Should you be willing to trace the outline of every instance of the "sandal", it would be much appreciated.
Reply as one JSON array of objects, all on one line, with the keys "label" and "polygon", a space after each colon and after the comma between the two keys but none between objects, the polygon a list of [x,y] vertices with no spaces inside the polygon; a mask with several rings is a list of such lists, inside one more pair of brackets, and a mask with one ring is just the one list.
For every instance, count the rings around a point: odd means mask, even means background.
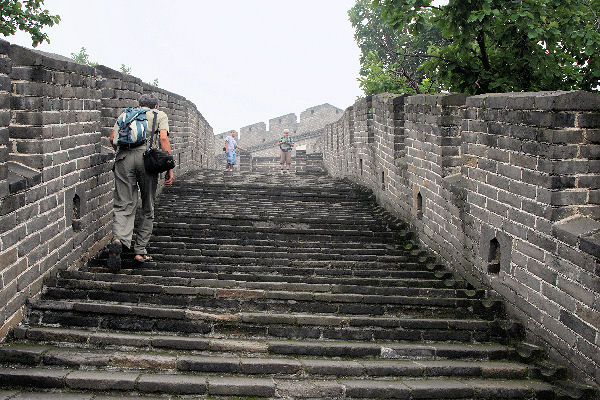
[{"label": "sandal", "polygon": [[121,259],[122,245],[119,240],[113,240],[108,247],[109,256],[108,257],[107,265],[110,272],[115,273],[119,272],[121,268]]},{"label": "sandal", "polygon": [[[148,262],[153,261],[152,257],[146,254],[147,255],[136,254],[133,260],[135,265],[142,265],[146,262]],[[138,258],[137,255],[142,256],[142,258]]]}]

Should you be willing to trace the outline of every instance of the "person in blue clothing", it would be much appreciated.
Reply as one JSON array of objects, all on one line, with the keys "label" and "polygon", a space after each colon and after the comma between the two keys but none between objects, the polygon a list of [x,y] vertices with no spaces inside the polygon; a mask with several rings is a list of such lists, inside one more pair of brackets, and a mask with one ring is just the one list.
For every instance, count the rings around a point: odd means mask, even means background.
[{"label": "person in blue clothing", "polygon": [[225,157],[227,164],[225,172],[233,172],[234,165],[236,165],[237,161],[237,155],[235,151],[237,149],[247,151],[247,149],[237,145],[237,141],[235,139],[237,132],[234,130],[232,130],[229,136],[226,137],[225,142]]}]

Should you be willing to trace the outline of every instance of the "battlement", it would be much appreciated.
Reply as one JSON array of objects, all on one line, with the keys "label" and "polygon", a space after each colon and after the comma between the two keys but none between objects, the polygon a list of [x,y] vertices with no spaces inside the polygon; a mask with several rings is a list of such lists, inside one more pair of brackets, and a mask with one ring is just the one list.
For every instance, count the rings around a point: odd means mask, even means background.
[{"label": "battlement", "polygon": [[[261,155],[277,155],[278,150],[275,145],[277,140],[282,136],[284,129],[289,129],[291,135],[294,139],[298,138],[302,138],[304,134],[322,129],[325,125],[338,119],[342,115],[342,110],[327,103],[308,108],[300,113],[300,120],[295,113],[287,114],[269,119],[268,130],[265,122],[260,122],[248,125],[241,128],[239,141],[241,145],[246,147],[253,151],[260,151]],[[320,152],[320,144],[310,135],[306,136],[311,139],[310,143],[305,143],[309,152]],[[222,146],[216,145],[216,151],[222,151]]]},{"label": "battlement", "polygon": [[463,94],[418,95],[412,96],[384,94],[362,98],[344,112],[342,118],[326,127],[323,138],[324,162],[329,173],[336,177],[344,177],[372,189],[381,204],[411,225],[422,243],[435,252],[441,261],[476,286],[493,290],[507,301],[510,313],[525,322],[530,340],[551,349],[550,354],[585,379],[600,382],[600,330],[597,307],[600,294],[600,93],[559,92],[487,94],[469,97]]}]

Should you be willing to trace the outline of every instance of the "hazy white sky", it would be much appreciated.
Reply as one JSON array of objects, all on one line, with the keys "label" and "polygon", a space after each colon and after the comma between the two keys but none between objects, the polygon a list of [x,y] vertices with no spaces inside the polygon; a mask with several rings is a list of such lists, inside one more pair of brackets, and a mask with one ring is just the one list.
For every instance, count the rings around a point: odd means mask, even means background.
[{"label": "hazy white sky", "polygon": [[[359,50],[354,41],[352,28],[348,20],[347,11],[354,4],[354,0],[144,0],[79,0],[45,0],[44,7],[61,16],[61,23],[46,30],[52,43],[39,45],[37,49],[68,56],[85,46],[92,60],[118,70],[122,63],[131,68],[131,74],[149,83],[158,77],[160,87],[184,96],[195,104],[217,133],[291,113],[299,113],[310,106],[329,103],[343,109],[351,105],[361,93],[358,87]],[[31,47],[30,36],[21,33],[4,38],[12,43]]]}]

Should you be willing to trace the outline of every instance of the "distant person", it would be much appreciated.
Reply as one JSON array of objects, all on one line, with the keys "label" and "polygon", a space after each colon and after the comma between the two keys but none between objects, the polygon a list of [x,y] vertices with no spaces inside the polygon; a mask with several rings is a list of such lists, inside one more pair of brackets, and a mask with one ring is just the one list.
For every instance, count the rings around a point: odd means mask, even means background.
[{"label": "distant person", "polygon": [[[136,242],[132,245],[135,256],[134,260],[138,265],[151,260],[146,248],[153,230],[154,210],[158,180],[158,174],[151,174],[146,171],[144,164],[143,155],[147,147],[147,143],[152,133],[152,127],[158,132],[160,147],[171,154],[171,147],[168,136],[169,128],[168,118],[165,112],[158,110],[158,100],[154,95],[144,94],[139,98],[139,109],[126,109],[139,114],[145,113],[147,125],[147,140],[142,135],[139,141],[132,143],[121,143],[120,132],[121,126],[129,123],[125,120],[126,112],[122,113],[117,120],[110,135],[110,141],[113,147],[117,151],[113,168],[115,183],[113,213],[113,240],[109,246],[108,266],[111,272],[119,272],[121,265],[122,244],[131,249],[135,217],[138,201],[138,187],[140,192],[142,204],[141,215],[137,229]],[[174,179],[172,169],[165,173],[165,186],[171,186]]]},{"label": "distant person", "polygon": [[225,142],[225,157],[227,164],[225,172],[233,172],[234,166],[237,162],[237,155],[235,151],[237,149],[247,151],[247,149],[242,147],[238,145],[235,139],[237,132],[234,130],[232,130],[229,136],[226,137]]},{"label": "distant person", "polygon": [[[279,138],[278,146],[280,147],[281,153],[280,152],[281,173],[289,173],[291,161],[291,156],[292,148],[294,147],[294,143],[293,139],[289,135],[289,129],[284,129],[283,133],[283,137]],[[284,164],[288,167],[284,170]]]}]

